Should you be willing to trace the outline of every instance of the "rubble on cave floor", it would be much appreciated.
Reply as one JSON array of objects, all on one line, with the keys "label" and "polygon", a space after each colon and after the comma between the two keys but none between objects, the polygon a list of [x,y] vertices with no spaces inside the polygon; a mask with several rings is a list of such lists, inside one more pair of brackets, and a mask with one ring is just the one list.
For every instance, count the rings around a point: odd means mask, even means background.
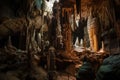
[{"label": "rubble on cave floor", "polygon": [[[47,57],[44,56],[44,59],[40,57],[42,57],[42,55],[38,55],[34,54],[31,60],[29,60],[29,59],[28,55],[26,51],[20,50],[17,49],[12,46],[8,48],[5,47],[0,49],[0,76],[2,76],[0,80],[29,80],[27,79],[35,80],[33,79],[40,80],[44,80],[48,79],[48,75],[49,71],[47,68]],[[104,57],[104,55],[100,54],[98,54],[91,52],[88,50],[85,51],[83,50],[80,52],[74,51],[74,50],[67,54],[63,52],[58,52],[60,53],[56,54],[56,60],[55,58],[56,63],[55,67],[56,65],[55,74],[53,71],[53,74],[55,78],[55,80],[76,80],[76,74],[77,74],[80,67],[83,66],[83,61],[84,57],[87,57],[90,62],[91,62],[92,66],[93,68],[94,66],[94,71],[97,72],[98,66],[100,66],[101,59],[105,58]],[[46,67],[42,67],[40,64],[41,62],[45,64]],[[81,48],[83,49],[85,48]],[[28,61],[32,61],[30,62]]]}]

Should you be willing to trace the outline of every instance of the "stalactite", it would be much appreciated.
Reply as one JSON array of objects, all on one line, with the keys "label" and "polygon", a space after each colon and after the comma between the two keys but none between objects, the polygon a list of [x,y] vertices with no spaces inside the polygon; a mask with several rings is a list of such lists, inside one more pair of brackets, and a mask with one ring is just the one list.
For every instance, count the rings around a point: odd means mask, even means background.
[{"label": "stalactite", "polygon": [[45,0],[42,0],[42,4],[41,7],[44,12],[46,9],[46,5],[47,7]]},{"label": "stalactite", "polygon": [[[76,4],[77,14],[82,13],[81,12],[81,9],[80,11],[81,7],[81,0],[76,0]],[[81,15],[82,14],[80,14],[80,15]]]}]

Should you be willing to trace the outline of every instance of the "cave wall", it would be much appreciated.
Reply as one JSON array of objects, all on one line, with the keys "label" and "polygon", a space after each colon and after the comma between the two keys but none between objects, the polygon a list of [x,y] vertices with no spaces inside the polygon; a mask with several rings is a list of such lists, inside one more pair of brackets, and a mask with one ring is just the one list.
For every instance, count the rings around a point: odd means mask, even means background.
[{"label": "cave wall", "polygon": [[118,11],[120,3],[119,0],[113,0],[115,1],[111,0],[104,0],[106,1],[102,1],[99,5],[94,5],[94,12],[97,13],[99,20],[100,24],[98,25],[100,25],[100,29],[99,29],[100,31],[101,41],[104,41],[104,44],[107,50],[112,51],[110,50],[114,49],[112,52],[118,51],[119,45],[120,47],[119,42],[120,42],[119,37],[120,35],[118,30],[120,30],[118,27],[118,26],[120,19],[119,15],[118,15],[120,11]]},{"label": "cave wall", "polygon": [[[23,42],[26,42],[26,38],[25,40],[26,34],[26,29],[28,26],[29,22],[36,25],[37,27],[39,23],[37,22],[40,21],[41,21],[41,17],[37,17],[36,19],[36,17],[30,20],[30,18],[28,21],[27,17],[31,17],[39,14],[37,10],[35,12],[35,7],[33,6],[36,6],[32,4],[33,2],[33,0],[11,0],[13,1],[9,0],[1,0],[0,3],[0,11],[1,9],[0,14],[0,43],[4,45],[6,45],[6,43],[9,35],[10,36],[12,37],[12,41],[13,45],[17,47],[18,48],[20,47],[18,47],[20,44],[20,38],[21,38],[23,43],[26,44]],[[30,11],[32,10],[36,13],[35,15]],[[21,33],[25,33],[23,34],[21,36]],[[35,20],[38,19],[38,21]]]}]

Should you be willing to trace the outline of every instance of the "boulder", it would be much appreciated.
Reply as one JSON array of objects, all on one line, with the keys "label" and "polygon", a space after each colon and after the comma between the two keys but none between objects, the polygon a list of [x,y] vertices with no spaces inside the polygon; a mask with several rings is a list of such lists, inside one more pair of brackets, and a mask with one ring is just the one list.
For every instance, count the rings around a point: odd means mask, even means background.
[{"label": "boulder", "polygon": [[96,80],[120,80],[120,54],[114,54],[110,56],[104,60],[97,73]]}]

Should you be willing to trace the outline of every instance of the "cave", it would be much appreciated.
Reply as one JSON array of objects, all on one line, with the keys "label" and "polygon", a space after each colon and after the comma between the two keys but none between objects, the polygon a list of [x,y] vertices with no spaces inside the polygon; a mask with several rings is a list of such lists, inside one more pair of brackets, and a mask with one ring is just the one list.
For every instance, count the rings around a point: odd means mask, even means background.
[{"label": "cave", "polygon": [[120,22],[120,0],[0,0],[0,80],[120,80]]}]

